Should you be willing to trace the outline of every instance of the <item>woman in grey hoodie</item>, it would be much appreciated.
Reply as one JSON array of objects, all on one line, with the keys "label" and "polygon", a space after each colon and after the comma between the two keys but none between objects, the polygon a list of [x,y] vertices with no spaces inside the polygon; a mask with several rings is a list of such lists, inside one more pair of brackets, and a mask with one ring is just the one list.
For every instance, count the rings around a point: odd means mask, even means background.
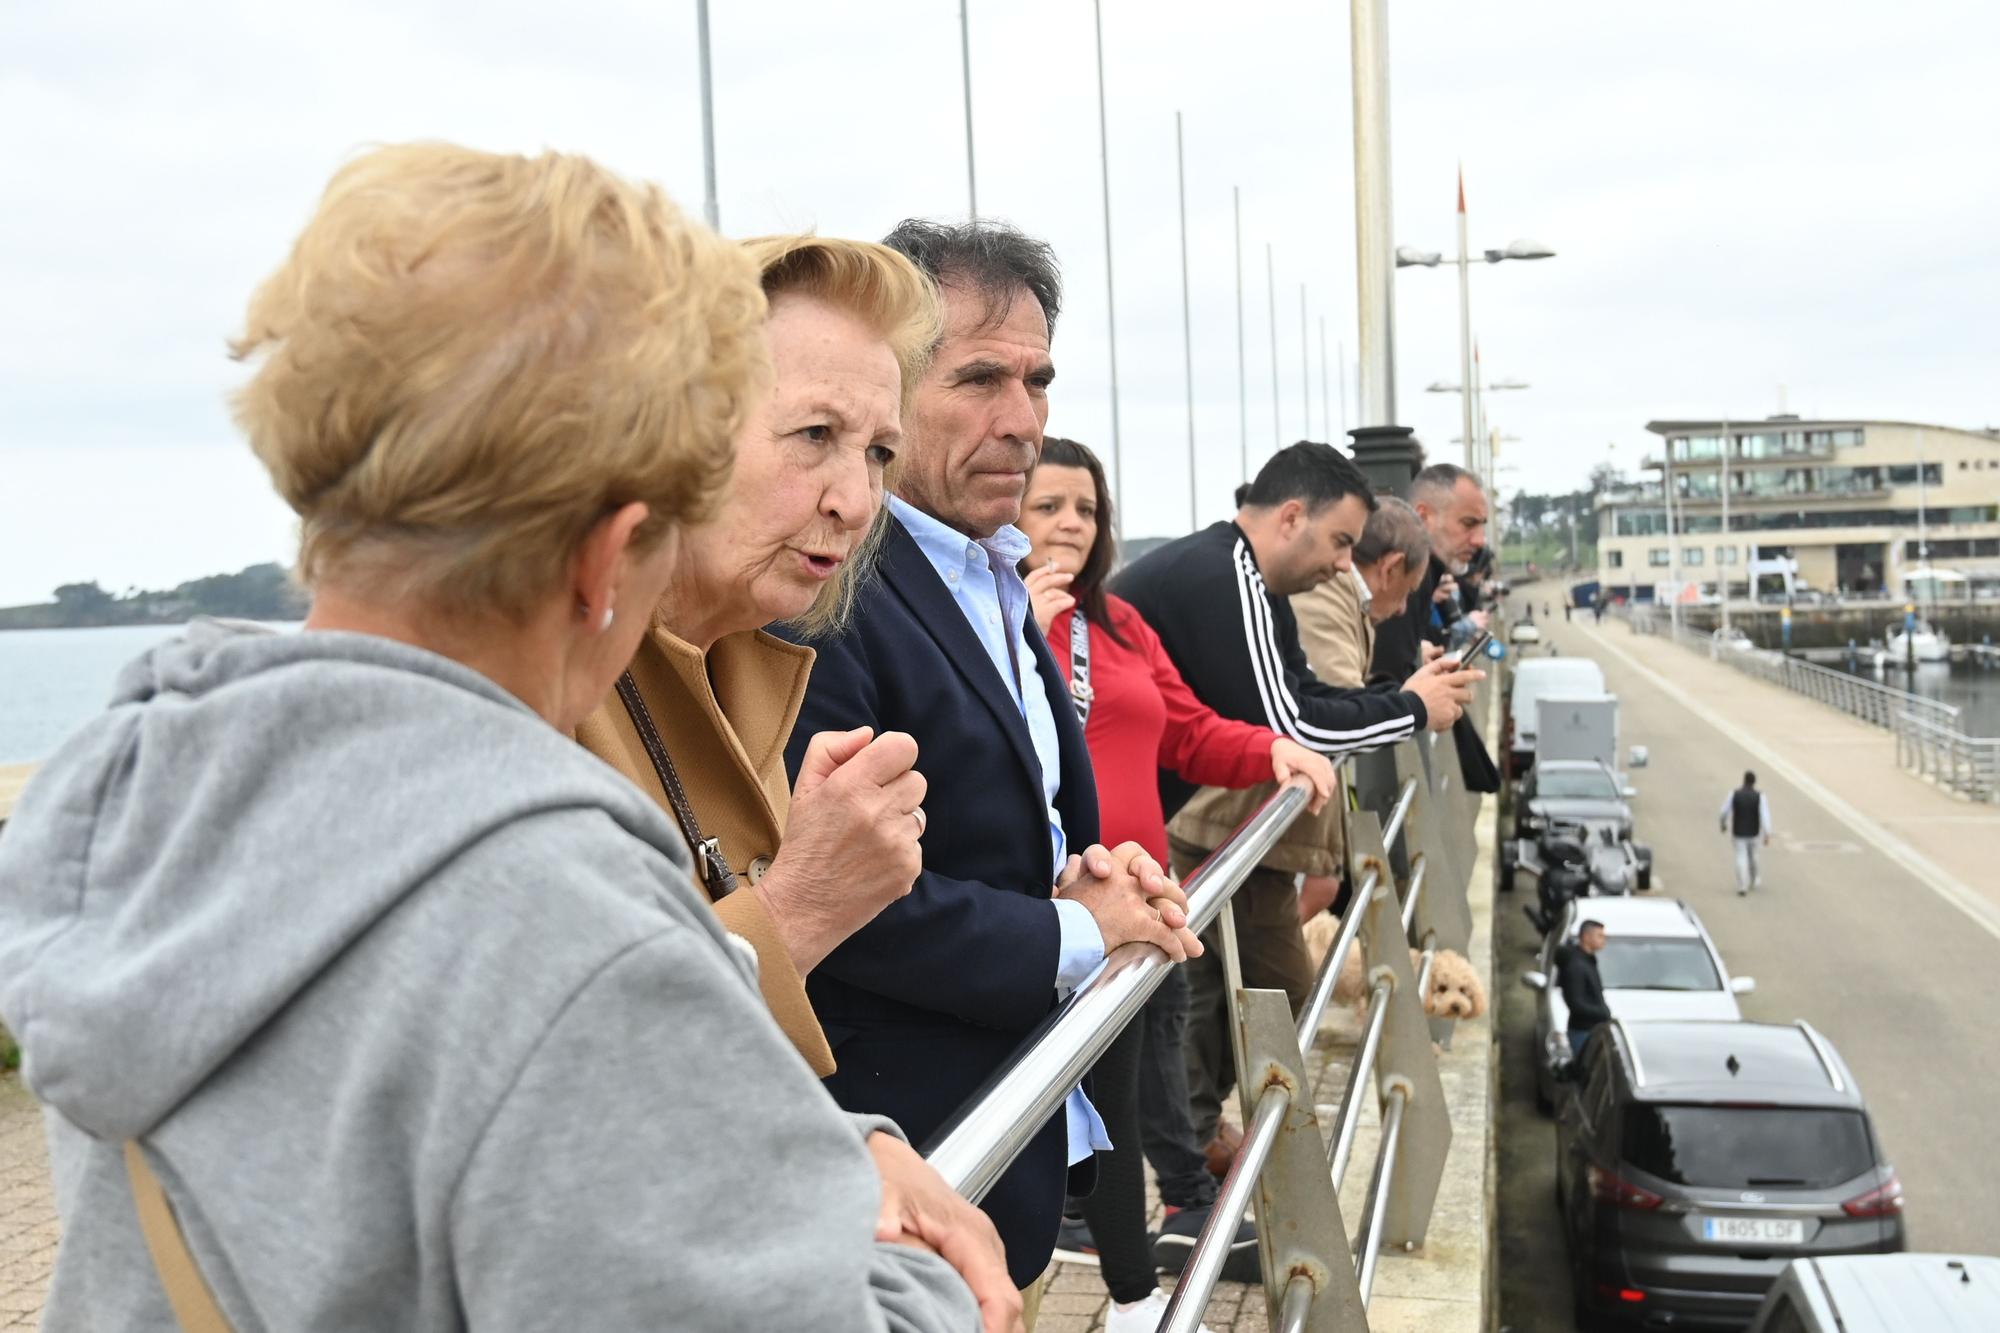
[{"label": "woman in grey hoodie", "polygon": [[[204,622],[125,669],[111,707],[43,767],[0,840],[0,1015],[22,1043],[26,1081],[45,1105],[63,1233],[43,1328],[157,1331],[199,1321],[204,1301],[234,1330],[976,1329],[982,1323],[1011,1326],[1018,1309],[983,1218],[945,1190],[885,1123],[841,1114],[764,1010],[752,966],[690,883],[685,843],[657,805],[564,734],[609,693],[669,581],[676,525],[705,513],[727,476],[729,437],[761,375],[763,301],[749,260],[666,203],[575,157],[507,158],[427,144],[374,151],[341,170],[285,265],[256,294],[238,353],[263,357],[236,414],[302,527],[301,571],[315,597],[303,634]],[[196,1293],[171,1310],[154,1259],[190,1256]],[[161,1185],[172,1219],[142,1231],[134,1197]]]}]

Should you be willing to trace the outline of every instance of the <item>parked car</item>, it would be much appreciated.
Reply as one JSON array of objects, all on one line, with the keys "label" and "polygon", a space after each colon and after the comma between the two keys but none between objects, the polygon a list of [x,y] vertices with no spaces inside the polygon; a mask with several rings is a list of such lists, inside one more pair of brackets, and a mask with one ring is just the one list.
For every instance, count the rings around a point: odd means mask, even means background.
[{"label": "parked car", "polygon": [[1737,1022],[1743,1017],[1736,997],[1755,991],[1754,977],[1733,977],[1695,910],[1676,899],[1613,898],[1572,900],[1542,944],[1535,969],[1522,974],[1522,983],[1538,993],[1535,1028],[1537,1101],[1547,1110],[1553,1104],[1558,1084],[1567,1077],[1572,1060],[1567,1034],[1569,1012],[1559,986],[1556,961],[1561,947],[1576,940],[1582,921],[1597,920],[1606,928],[1605,948],[1596,956],[1607,1003],[1616,1018],[1629,1022],[1665,1020]]},{"label": "parked car", "polygon": [[1511,674],[1511,698],[1508,711],[1506,745],[1510,776],[1519,777],[1533,765],[1538,720],[1537,701],[1544,695],[1556,697],[1594,697],[1606,694],[1602,669],[1592,659],[1580,657],[1549,657],[1518,661]]},{"label": "parked car", "polygon": [[1571,1260],[1578,1327],[1745,1328],[1790,1261],[1832,1255],[1894,1253],[1906,1249],[1901,1186],[1882,1152],[1855,1079],[1828,1042],[1807,1024],[1614,1021],[1599,1027],[1580,1059],[1581,1081],[1563,1086],[1557,1121],[1557,1193]]},{"label": "parked car", "polygon": [[1714,630],[1710,637],[1712,657],[1719,657],[1726,653],[1747,652],[1755,651],[1756,646],[1745,632],[1734,626]]},{"label": "parked car", "polygon": [[1793,1260],[1774,1285],[1750,1327],[1750,1333],[1987,1333],[2000,1328],[2000,1258],[1935,1254],[1903,1254]]},{"label": "parked car", "polygon": [[1515,645],[1535,645],[1541,642],[1541,631],[1533,621],[1524,620],[1513,624],[1509,631],[1509,642]]}]

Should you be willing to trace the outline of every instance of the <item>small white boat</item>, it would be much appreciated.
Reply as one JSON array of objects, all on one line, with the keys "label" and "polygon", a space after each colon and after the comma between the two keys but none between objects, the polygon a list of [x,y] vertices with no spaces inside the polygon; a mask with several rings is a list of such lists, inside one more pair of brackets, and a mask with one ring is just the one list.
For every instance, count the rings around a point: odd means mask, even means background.
[{"label": "small white boat", "polygon": [[1914,624],[1913,630],[1907,634],[1901,625],[1890,626],[1886,634],[1886,655],[1890,664],[1908,663],[1913,653],[1916,661],[1922,663],[1948,662],[1950,647],[1948,638],[1941,632],[1936,630],[1926,621],[1919,619]]}]

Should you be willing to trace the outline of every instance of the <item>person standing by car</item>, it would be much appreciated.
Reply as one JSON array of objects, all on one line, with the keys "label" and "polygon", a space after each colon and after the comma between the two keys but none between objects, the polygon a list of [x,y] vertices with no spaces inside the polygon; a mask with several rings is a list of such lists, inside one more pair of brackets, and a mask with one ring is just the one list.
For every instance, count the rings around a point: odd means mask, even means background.
[{"label": "person standing by car", "polygon": [[1586,920],[1580,925],[1576,942],[1561,946],[1556,955],[1560,987],[1568,1010],[1567,1033],[1573,1056],[1579,1058],[1593,1031],[1613,1016],[1604,997],[1604,990],[1595,955],[1603,949],[1606,938],[1605,925],[1595,920]]},{"label": "person standing by car", "polygon": [[1743,896],[1761,884],[1761,871],[1757,855],[1759,842],[1768,847],[1771,840],[1772,824],[1767,797],[1756,789],[1756,777],[1753,771],[1745,771],[1742,787],[1733,790],[1726,796],[1719,813],[1720,830],[1733,838],[1738,895]]}]

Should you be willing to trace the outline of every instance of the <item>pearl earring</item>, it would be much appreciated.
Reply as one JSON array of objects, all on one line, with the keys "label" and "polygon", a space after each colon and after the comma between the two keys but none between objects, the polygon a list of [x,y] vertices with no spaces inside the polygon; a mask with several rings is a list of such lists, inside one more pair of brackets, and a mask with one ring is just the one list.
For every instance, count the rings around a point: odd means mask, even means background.
[{"label": "pearl earring", "polygon": [[608,605],[604,610],[598,626],[598,633],[603,634],[608,632],[612,627],[615,617],[615,610]]}]

